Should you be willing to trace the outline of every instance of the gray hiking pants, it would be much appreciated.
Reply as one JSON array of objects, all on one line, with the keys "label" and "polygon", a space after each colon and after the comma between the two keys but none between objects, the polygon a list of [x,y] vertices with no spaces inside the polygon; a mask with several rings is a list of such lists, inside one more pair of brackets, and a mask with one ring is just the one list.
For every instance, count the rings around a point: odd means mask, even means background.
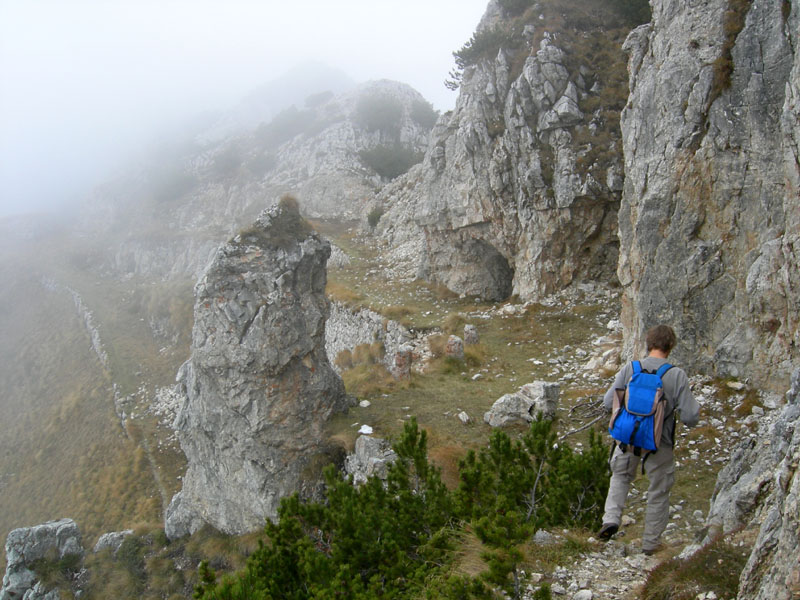
[{"label": "gray hiking pants", "polygon": [[[659,544],[659,539],[666,527],[669,517],[669,494],[674,481],[674,456],[673,449],[669,447],[662,447],[656,453],[649,456],[645,462],[645,472],[649,480],[644,532],[642,542],[642,550],[654,550]],[[631,484],[636,478],[641,459],[630,451],[623,453],[617,446],[611,459],[610,465],[612,474],[605,506],[603,524],[620,524],[623,511]]]}]

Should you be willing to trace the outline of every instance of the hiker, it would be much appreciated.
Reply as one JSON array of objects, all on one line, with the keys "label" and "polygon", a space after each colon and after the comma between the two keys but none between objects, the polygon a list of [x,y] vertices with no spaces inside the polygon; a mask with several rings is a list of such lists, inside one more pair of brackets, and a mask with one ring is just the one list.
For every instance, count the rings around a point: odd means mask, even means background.
[{"label": "hiker", "polygon": [[[642,542],[642,552],[647,555],[652,555],[660,545],[659,539],[667,524],[669,516],[669,494],[674,481],[674,454],[675,410],[680,411],[680,420],[689,427],[696,425],[699,417],[699,406],[692,394],[686,373],[678,367],[668,367],[661,377],[665,399],[663,427],[657,449],[652,453],[624,444],[617,443],[610,460],[611,477],[605,508],[602,527],[598,534],[601,539],[608,540],[617,532],[631,483],[635,479],[640,462],[644,460],[643,469],[649,480],[644,532]],[[649,329],[646,334],[647,356],[640,361],[641,370],[655,374],[667,362],[667,358],[678,340],[672,328],[662,324]],[[625,390],[634,374],[634,363],[629,363],[618,372],[612,385],[604,396],[604,407],[611,412],[616,390]]]}]

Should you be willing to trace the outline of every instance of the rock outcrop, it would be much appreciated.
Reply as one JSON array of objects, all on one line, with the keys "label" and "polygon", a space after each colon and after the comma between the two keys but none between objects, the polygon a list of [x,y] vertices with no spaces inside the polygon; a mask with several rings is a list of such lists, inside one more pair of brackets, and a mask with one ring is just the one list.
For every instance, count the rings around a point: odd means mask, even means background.
[{"label": "rock outcrop", "polygon": [[[500,301],[515,293],[523,299],[538,299],[582,280],[613,281],[617,258],[616,216],[622,189],[622,164],[615,106],[624,103],[624,86],[616,93],[613,73],[625,71],[621,61],[613,59],[616,42],[597,34],[598,45],[612,49],[602,66],[603,76],[594,65],[576,63],[565,51],[567,36],[539,34],[537,17],[526,30],[523,49],[499,49],[491,59],[482,59],[465,69],[455,110],[442,116],[434,128],[424,162],[385,188],[377,199],[388,211],[378,224],[378,238],[386,240],[388,257],[397,276],[435,281],[454,291]],[[492,1],[476,35],[493,28],[501,17],[497,2]]]},{"label": "rock outcrop", "polygon": [[221,247],[195,289],[195,317],[191,356],[178,375],[186,397],[174,424],[189,465],[181,491],[173,498],[166,515],[166,533],[171,539],[197,530],[205,522],[226,533],[241,533],[262,527],[265,518],[275,518],[280,499],[296,491],[310,496],[320,481],[320,469],[338,450],[326,442],[322,428],[333,413],[346,409],[343,384],[329,364],[324,347],[324,332],[330,304],[325,296],[326,262],[331,249],[298,214],[296,202],[288,197],[260,216],[255,224]]},{"label": "rock outcrop", "polygon": [[384,363],[390,370],[394,365],[396,356],[403,346],[413,339],[413,335],[406,327],[373,311],[366,308],[352,308],[335,301],[331,303],[330,316],[326,324],[326,336],[325,347],[330,360],[335,363],[337,356],[343,351],[351,351],[358,346],[377,342],[383,345],[384,353]]},{"label": "rock outcrop", "polygon": [[790,600],[800,593],[800,476],[797,471],[800,460],[800,370],[796,370],[793,377],[793,386],[787,397],[787,403],[774,418],[761,421],[757,438],[744,441],[736,448],[729,461],[719,474],[708,517],[708,523],[712,532],[727,533],[743,527],[756,528],[758,532],[754,546],[740,579],[739,597],[755,600]]},{"label": "rock outcrop", "polygon": [[57,600],[59,596],[58,592],[45,590],[38,580],[34,569],[38,561],[60,561],[71,558],[77,563],[83,562],[84,554],[80,532],[75,522],[70,519],[62,519],[31,527],[12,530],[8,535],[5,546],[7,567],[0,590],[0,600],[13,600],[25,598],[31,600]]},{"label": "rock outcrop", "polygon": [[710,374],[747,377],[766,387],[785,389],[792,366],[800,360],[800,143],[800,11],[797,3],[714,0],[707,2],[652,1],[652,22],[633,31],[624,45],[629,54],[630,95],[621,120],[624,141],[625,183],[619,218],[620,257],[618,275],[624,289],[622,318],[628,356],[639,349],[645,329],[658,321],[672,324],[681,339],[674,358]]},{"label": "rock outcrop", "polygon": [[361,435],[355,442],[354,452],[348,455],[345,461],[345,473],[352,476],[354,484],[359,485],[365,483],[371,476],[376,476],[383,480],[387,480],[388,472],[388,466],[398,458],[389,441],[379,438],[374,438],[367,435]]},{"label": "rock outcrop", "polygon": [[104,533],[100,536],[93,549],[93,552],[96,553],[107,550],[115,556],[125,539],[134,533],[132,529],[131,529],[121,531]]},{"label": "rock outcrop", "polygon": [[502,427],[514,424],[528,424],[540,415],[546,419],[554,419],[560,394],[560,384],[538,381],[523,385],[517,392],[506,394],[497,400],[484,415],[484,422],[493,427]]}]

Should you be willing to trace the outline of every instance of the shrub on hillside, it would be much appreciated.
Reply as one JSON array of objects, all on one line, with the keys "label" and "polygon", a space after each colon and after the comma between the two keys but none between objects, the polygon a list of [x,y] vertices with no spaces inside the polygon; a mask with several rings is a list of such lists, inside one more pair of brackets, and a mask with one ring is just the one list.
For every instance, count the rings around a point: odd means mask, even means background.
[{"label": "shrub on hillside", "polygon": [[239,149],[235,144],[230,146],[215,156],[212,169],[215,175],[225,178],[234,175],[242,163],[242,157]]},{"label": "shrub on hillside", "polygon": [[305,99],[305,106],[309,108],[315,108],[325,103],[330,100],[334,97],[334,93],[331,90],[326,91],[310,95]]},{"label": "shrub on hillside", "polygon": [[[495,431],[487,448],[469,454],[462,464],[459,488],[451,494],[442,483],[440,471],[428,462],[426,434],[413,419],[405,424],[403,434],[393,447],[399,459],[389,466],[386,482],[374,476],[357,488],[331,467],[326,470],[327,491],[325,503],[302,503],[296,495],[282,502],[277,523],[267,522],[266,533],[269,541],[252,554],[244,570],[219,582],[206,564],[195,597],[210,600],[230,600],[259,597],[304,598],[334,598],[416,597],[460,598],[492,598],[498,588],[519,599],[525,586],[519,568],[522,545],[536,527],[597,525],[607,485],[605,450],[592,433],[588,450],[581,455],[558,443],[550,421],[537,420],[520,440],[513,441],[504,433]],[[449,575],[454,554],[451,550],[461,523],[469,523],[487,550],[481,554],[489,569],[476,577]]]},{"label": "shrub on hillside", "polygon": [[217,600],[262,597],[299,598],[354,598],[397,597],[401,594],[421,594],[429,576],[439,570],[446,560],[450,514],[450,497],[438,471],[427,461],[427,435],[413,420],[406,424],[401,438],[393,447],[399,458],[388,467],[387,482],[373,476],[363,486],[355,487],[331,466],[325,473],[327,487],[325,503],[301,503],[296,495],[282,500],[277,523],[267,522],[266,533],[269,541],[252,554],[244,571],[233,577],[224,577],[220,583],[205,564],[203,580],[194,597]]},{"label": "shrub on hillside", "polygon": [[417,99],[412,102],[410,114],[411,118],[418,124],[426,129],[431,129],[437,122],[439,114],[429,102]]},{"label": "shrub on hillside", "polygon": [[403,107],[400,100],[387,94],[374,92],[363,94],[357,101],[354,118],[355,122],[368,131],[380,131],[389,135],[399,135],[403,112]]},{"label": "shrub on hillside", "polygon": [[255,139],[267,148],[274,148],[304,133],[315,124],[315,115],[313,111],[306,110],[302,111],[293,106],[276,115],[270,122],[259,126],[255,133]]},{"label": "shrub on hillside", "polygon": [[384,210],[382,206],[376,206],[371,209],[367,216],[367,220],[369,225],[373,228],[377,225],[384,213]]},{"label": "shrub on hillside", "polygon": [[192,191],[198,184],[197,178],[192,174],[187,172],[181,168],[176,166],[169,166],[156,173],[151,181],[151,189],[153,197],[159,203],[171,202]]},{"label": "shrub on hillside", "polygon": [[359,155],[363,163],[385,179],[393,179],[405,173],[414,165],[420,162],[423,158],[423,153],[416,151],[412,148],[398,143],[385,145],[380,145],[368,150],[359,151]]}]

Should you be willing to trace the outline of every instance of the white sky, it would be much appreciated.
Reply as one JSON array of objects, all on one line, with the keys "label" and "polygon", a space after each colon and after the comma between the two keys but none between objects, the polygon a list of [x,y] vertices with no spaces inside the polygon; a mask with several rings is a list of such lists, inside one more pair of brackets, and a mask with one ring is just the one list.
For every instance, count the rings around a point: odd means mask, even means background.
[{"label": "white sky", "polygon": [[107,175],[111,168],[170,123],[206,110],[233,107],[248,91],[283,74],[298,63],[314,60],[339,68],[357,82],[386,77],[411,84],[440,110],[452,108],[456,96],[442,85],[454,63],[452,53],[471,37],[489,0],[94,0],[0,0],[0,216],[58,205],[84,192]]}]

